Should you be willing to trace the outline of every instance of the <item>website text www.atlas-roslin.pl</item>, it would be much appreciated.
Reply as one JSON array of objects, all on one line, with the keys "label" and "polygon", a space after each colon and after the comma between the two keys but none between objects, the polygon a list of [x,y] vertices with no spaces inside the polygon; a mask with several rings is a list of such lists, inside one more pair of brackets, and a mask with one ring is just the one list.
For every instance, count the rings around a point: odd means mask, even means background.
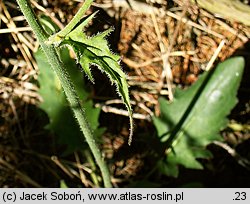
[{"label": "website text www.atlas-roslin.pl", "polygon": [[156,200],[177,201],[175,202],[182,201],[183,201],[184,194],[183,192],[179,193],[169,193],[165,192],[157,193],[146,193],[148,194],[136,193],[127,192],[125,193],[104,193],[88,194],[88,199],[94,201],[98,200],[103,201],[107,200],[114,201],[120,201],[124,200],[128,201],[137,200],[147,200],[151,201]]}]

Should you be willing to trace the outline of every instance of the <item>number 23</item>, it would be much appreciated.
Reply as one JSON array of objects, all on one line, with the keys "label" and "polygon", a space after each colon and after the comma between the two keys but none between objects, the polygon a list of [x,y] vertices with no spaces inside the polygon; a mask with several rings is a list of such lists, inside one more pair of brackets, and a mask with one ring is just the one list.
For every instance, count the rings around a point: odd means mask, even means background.
[{"label": "number 23", "polygon": [[246,192],[235,192],[235,196],[237,196],[232,200],[246,200]]}]

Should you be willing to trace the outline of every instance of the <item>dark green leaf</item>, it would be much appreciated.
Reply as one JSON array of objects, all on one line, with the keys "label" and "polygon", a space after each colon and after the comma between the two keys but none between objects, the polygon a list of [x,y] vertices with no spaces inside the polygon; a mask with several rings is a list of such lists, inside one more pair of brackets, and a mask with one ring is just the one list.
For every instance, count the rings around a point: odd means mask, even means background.
[{"label": "dark green leaf", "polygon": [[[177,165],[180,164],[188,168],[202,169],[202,165],[195,158],[207,158],[211,156],[211,153],[205,149],[206,145],[215,140],[220,140],[221,138],[219,132],[224,128],[227,123],[226,117],[237,102],[236,94],[241,80],[244,66],[244,60],[240,57],[236,57],[219,64],[214,70],[213,70],[200,76],[198,81],[187,90],[176,90],[174,100],[170,105],[165,99],[161,98],[159,100],[161,111],[160,117],[154,117],[153,120],[159,136],[163,142],[165,142],[167,147],[166,154],[166,165],[170,165],[171,169],[173,165]],[[167,174],[175,176],[177,175],[172,171],[168,171]]]},{"label": "dark green leaf", "polygon": [[[78,149],[82,149],[84,146],[84,139],[71,110],[67,101],[59,80],[46,60],[45,56],[40,49],[35,55],[38,65],[40,72],[38,79],[40,86],[39,92],[43,99],[43,101],[39,106],[49,115],[50,122],[46,127],[58,135],[58,141],[62,144],[67,145],[67,152],[71,152]],[[85,90],[85,86],[82,74],[77,68],[75,62],[69,55],[69,50],[65,48],[60,50],[60,56],[62,60],[65,64],[67,68],[71,78],[74,83],[77,92],[82,102],[82,105],[85,110],[85,113],[89,121],[91,127],[94,131],[94,133],[98,133],[97,137],[98,136],[103,133],[103,129],[101,130],[98,129],[99,124],[98,121],[100,110],[99,108],[93,108],[93,103],[91,100],[87,100],[89,93]]]}]

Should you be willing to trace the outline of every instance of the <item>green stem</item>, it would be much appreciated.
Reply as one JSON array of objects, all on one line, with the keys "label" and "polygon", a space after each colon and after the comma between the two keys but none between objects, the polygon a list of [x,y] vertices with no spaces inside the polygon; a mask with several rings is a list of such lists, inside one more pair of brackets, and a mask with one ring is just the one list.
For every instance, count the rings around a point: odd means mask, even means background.
[{"label": "green stem", "polygon": [[90,174],[92,180],[96,187],[97,187],[101,186],[99,184],[98,178],[96,174],[96,164],[95,164],[91,154],[89,151],[90,150],[84,150],[83,154],[84,154],[87,160],[91,167],[92,171]]},{"label": "green stem", "polygon": [[73,18],[66,26],[66,27],[56,34],[57,36],[64,37],[69,33],[72,31],[72,30],[82,18],[83,16],[89,8],[91,5],[93,1],[94,0],[86,0],[82,6],[78,11]]},{"label": "green stem", "polygon": [[[46,56],[48,61],[58,77],[64,90],[66,96],[69,102],[75,116],[80,126],[81,131],[82,131],[98,165],[101,171],[105,187],[112,187],[110,179],[109,171],[105,162],[101,155],[101,153],[95,141],[91,128],[90,128],[83,109],[80,103],[79,98],[75,90],[72,82],[67,71],[66,72],[65,66],[60,59],[59,55],[57,53],[56,49],[53,45],[45,44],[49,37],[39,22],[37,17],[34,12],[28,0],[16,0],[19,6],[27,21],[37,37]],[[90,2],[90,0],[87,1]]]}]

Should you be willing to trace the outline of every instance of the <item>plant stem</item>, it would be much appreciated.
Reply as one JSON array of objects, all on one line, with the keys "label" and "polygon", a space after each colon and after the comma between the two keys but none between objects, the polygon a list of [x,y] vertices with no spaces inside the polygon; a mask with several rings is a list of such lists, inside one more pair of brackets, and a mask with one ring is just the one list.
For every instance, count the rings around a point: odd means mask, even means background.
[{"label": "plant stem", "polygon": [[92,171],[90,174],[91,178],[93,182],[96,187],[100,187],[100,185],[98,179],[98,178],[95,172],[96,172],[96,165],[89,150],[84,150],[83,153],[84,154],[86,158],[88,163],[90,164]]},{"label": "plant stem", "polygon": [[[28,0],[16,0],[21,10],[30,26],[33,30],[46,56],[48,61],[58,77],[68,100],[75,116],[80,126],[80,128],[83,133],[88,144],[101,171],[105,187],[112,187],[110,179],[109,171],[105,162],[101,155],[101,153],[96,143],[94,138],[93,133],[89,125],[84,112],[80,103],[79,98],[72,82],[67,71],[66,72],[65,66],[62,61],[61,61],[56,49],[53,45],[45,44],[49,37],[39,22],[37,17],[34,12]],[[88,3],[93,1],[91,0],[87,0]],[[87,7],[83,6],[85,9]]]},{"label": "plant stem", "polygon": [[62,37],[65,37],[77,24],[78,23],[89,8],[91,5],[93,1],[94,0],[85,0],[84,4],[82,6],[75,15],[71,21],[67,24],[65,28],[64,28],[59,32],[55,35]]}]

